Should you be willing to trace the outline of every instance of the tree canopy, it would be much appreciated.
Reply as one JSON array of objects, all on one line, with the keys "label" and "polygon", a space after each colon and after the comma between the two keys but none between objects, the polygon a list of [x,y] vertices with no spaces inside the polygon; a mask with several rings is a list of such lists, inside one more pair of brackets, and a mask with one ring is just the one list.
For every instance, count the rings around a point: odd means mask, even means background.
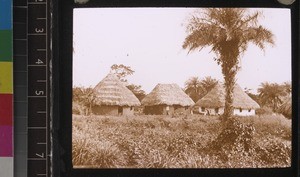
[{"label": "tree canopy", "polygon": [[111,67],[111,72],[115,73],[120,80],[124,82],[127,82],[126,76],[131,75],[136,71],[132,70],[130,66],[126,66],[122,64],[113,64]]},{"label": "tree canopy", "polygon": [[127,85],[127,88],[132,91],[132,92],[139,100],[140,102],[146,95],[146,94],[144,90],[142,90],[141,85],[129,84],[131,85]]},{"label": "tree canopy", "polygon": [[185,93],[186,93],[192,98],[194,102],[196,102],[208,93],[211,89],[215,87],[215,86],[218,82],[217,80],[212,78],[209,76],[202,79],[200,79],[197,77],[192,77],[188,79],[185,83]]},{"label": "tree canopy", "polygon": [[264,106],[268,106],[272,108],[274,112],[278,110],[279,106],[290,96],[291,92],[291,86],[286,82],[282,84],[265,82],[263,83],[262,83],[258,89],[259,96],[261,105]]},{"label": "tree canopy", "polygon": [[73,95],[72,100],[73,98],[73,104],[75,103],[82,107],[82,111],[83,110],[81,114],[90,115],[92,112],[91,108],[95,105],[95,102],[96,96],[92,88],[90,87],[86,88],[82,87],[74,87],[73,90]]}]

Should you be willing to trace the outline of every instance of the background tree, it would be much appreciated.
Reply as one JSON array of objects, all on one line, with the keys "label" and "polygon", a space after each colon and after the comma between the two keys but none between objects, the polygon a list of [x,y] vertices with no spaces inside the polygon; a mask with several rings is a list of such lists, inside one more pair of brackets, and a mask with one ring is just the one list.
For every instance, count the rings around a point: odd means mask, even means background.
[{"label": "background tree", "polygon": [[92,106],[96,105],[95,104],[95,101],[96,97],[94,92],[92,88],[90,87],[86,88],[82,87],[74,87],[73,90],[73,104],[75,103],[82,107],[83,113],[85,115],[90,115],[92,112]]},{"label": "background tree", "polygon": [[141,85],[140,85],[131,84],[127,86],[128,89],[132,91],[132,92],[139,100],[140,102],[146,95],[145,91],[141,89]]},{"label": "background tree", "polygon": [[126,66],[122,64],[113,64],[111,67],[111,72],[117,75],[117,76],[121,81],[126,83],[127,81],[126,76],[131,75],[136,71],[132,70],[130,66]]},{"label": "background tree", "polygon": [[264,106],[268,106],[272,108],[274,112],[277,111],[278,108],[283,102],[288,93],[286,91],[285,85],[281,85],[276,83],[263,82],[258,89],[259,96],[261,104]]},{"label": "background tree", "polygon": [[127,79],[125,78],[129,75],[133,75],[134,71],[135,72],[130,66],[126,66],[122,64],[115,64],[111,66],[111,72],[116,74],[119,79],[126,84],[126,87],[133,92],[134,95],[141,101],[146,95],[145,91],[143,89],[142,91],[141,85],[129,84],[127,83]]},{"label": "background tree", "polygon": [[218,80],[215,79],[209,76],[205,77],[205,78],[201,80],[200,84],[202,88],[202,93],[200,97],[201,99],[204,96],[210,91],[218,84]]},{"label": "background tree", "polygon": [[285,82],[281,85],[283,86],[285,91],[288,95],[289,97],[291,95],[292,89],[291,82]]},{"label": "background tree", "polygon": [[186,94],[190,96],[193,101],[196,102],[200,99],[200,95],[202,91],[201,84],[201,82],[198,77],[192,77],[186,81],[185,84],[185,89],[184,89]]},{"label": "background tree", "polygon": [[185,82],[185,93],[190,96],[193,100],[195,102],[196,102],[208,93],[211,89],[215,87],[215,86],[218,82],[217,80],[212,78],[209,76],[202,79],[201,80],[197,77],[192,77]]},{"label": "background tree", "polygon": [[189,50],[189,52],[206,47],[211,47],[211,49],[216,55],[215,61],[216,61],[218,65],[221,65],[223,77],[224,77],[226,94],[225,99],[225,108],[223,116],[224,119],[230,118],[233,114],[233,109],[232,105],[233,101],[233,91],[236,80],[236,75],[240,67],[239,62],[241,56],[247,49],[249,42],[254,44],[264,51],[265,47],[265,44],[274,44],[272,32],[258,24],[258,20],[261,15],[258,11],[251,13],[246,9],[240,8],[208,8],[195,12],[195,14],[191,16],[186,27],[187,36],[183,44],[183,48]]}]

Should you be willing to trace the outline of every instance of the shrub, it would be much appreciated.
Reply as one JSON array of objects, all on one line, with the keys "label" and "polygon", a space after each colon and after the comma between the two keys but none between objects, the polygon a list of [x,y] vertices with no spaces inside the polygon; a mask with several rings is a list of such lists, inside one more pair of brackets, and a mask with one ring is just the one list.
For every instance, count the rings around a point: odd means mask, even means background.
[{"label": "shrub", "polygon": [[72,112],[73,114],[80,115],[81,114],[83,109],[81,105],[78,104],[80,103],[75,102],[71,103],[73,104],[72,107]]},{"label": "shrub", "polygon": [[276,136],[286,140],[291,140],[292,133],[291,130],[291,124],[292,124],[291,120],[286,119],[284,116],[280,115],[266,115],[262,116],[258,116],[260,117],[254,116],[249,118],[245,121],[252,122],[255,127],[257,131],[256,137],[257,136],[264,137],[270,135]]},{"label": "shrub", "polygon": [[291,161],[291,143],[283,142],[279,140],[280,139],[273,137],[269,136],[256,142],[257,146],[255,149],[256,155],[256,161],[262,161],[264,165],[271,167],[287,167],[290,165]]},{"label": "shrub", "polygon": [[255,111],[257,113],[255,114],[259,116],[262,115],[270,115],[274,113],[272,109],[268,107],[262,107],[260,108]]},{"label": "shrub", "polygon": [[220,158],[224,161],[228,161],[229,157],[236,154],[251,153],[251,149],[253,137],[255,130],[254,126],[250,124],[244,124],[240,122],[237,118],[231,118],[224,123],[222,132],[218,135],[216,139],[212,140],[209,144],[208,148],[214,153],[217,153]]},{"label": "shrub", "polygon": [[[73,154],[74,155],[73,162],[74,165],[83,165],[92,166],[100,168],[109,168],[122,167],[126,165],[127,163],[125,160],[124,155],[118,148],[116,145],[108,141],[100,141],[96,143],[92,142],[88,140],[81,140],[76,142],[73,147],[74,147]],[[80,147],[79,143],[83,143]]]}]

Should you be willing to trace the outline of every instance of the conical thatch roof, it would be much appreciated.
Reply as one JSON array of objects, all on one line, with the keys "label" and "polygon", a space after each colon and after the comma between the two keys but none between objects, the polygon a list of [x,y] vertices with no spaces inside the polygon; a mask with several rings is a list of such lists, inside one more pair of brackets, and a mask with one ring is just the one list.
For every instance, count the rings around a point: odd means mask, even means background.
[{"label": "conical thatch roof", "polygon": [[143,103],[141,104],[147,106],[160,105],[164,104],[167,105],[173,105],[190,106],[194,104],[193,100],[186,94],[184,92],[177,84],[158,84],[141,102]]},{"label": "conical thatch roof", "polygon": [[291,118],[292,114],[292,99],[290,95],[289,97],[285,99],[283,103],[279,108],[278,112],[284,115],[285,117],[290,118]]},{"label": "conical thatch roof", "polygon": [[100,82],[96,85],[94,89],[96,97],[95,101],[97,105],[108,105],[127,106],[139,106],[140,102],[136,96],[123,84],[115,74],[110,73]]},{"label": "conical thatch roof", "polygon": [[[196,102],[195,106],[210,108],[224,107],[225,105],[225,89],[222,83],[218,83],[213,89],[202,98]],[[240,86],[236,84],[234,88],[233,99],[233,106],[234,108],[253,109],[257,109],[261,107],[251,98],[244,92]]]}]

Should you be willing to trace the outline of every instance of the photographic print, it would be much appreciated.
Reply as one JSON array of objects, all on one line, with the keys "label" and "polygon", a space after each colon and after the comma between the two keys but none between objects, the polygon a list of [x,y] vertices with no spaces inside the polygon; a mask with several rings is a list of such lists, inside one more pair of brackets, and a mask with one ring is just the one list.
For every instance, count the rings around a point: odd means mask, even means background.
[{"label": "photographic print", "polygon": [[74,168],[236,168],[282,168],[291,166],[291,121],[292,117],[291,54],[291,18],[289,9],[269,8],[74,8],[73,13],[73,81],[72,114],[72,162]]}]

